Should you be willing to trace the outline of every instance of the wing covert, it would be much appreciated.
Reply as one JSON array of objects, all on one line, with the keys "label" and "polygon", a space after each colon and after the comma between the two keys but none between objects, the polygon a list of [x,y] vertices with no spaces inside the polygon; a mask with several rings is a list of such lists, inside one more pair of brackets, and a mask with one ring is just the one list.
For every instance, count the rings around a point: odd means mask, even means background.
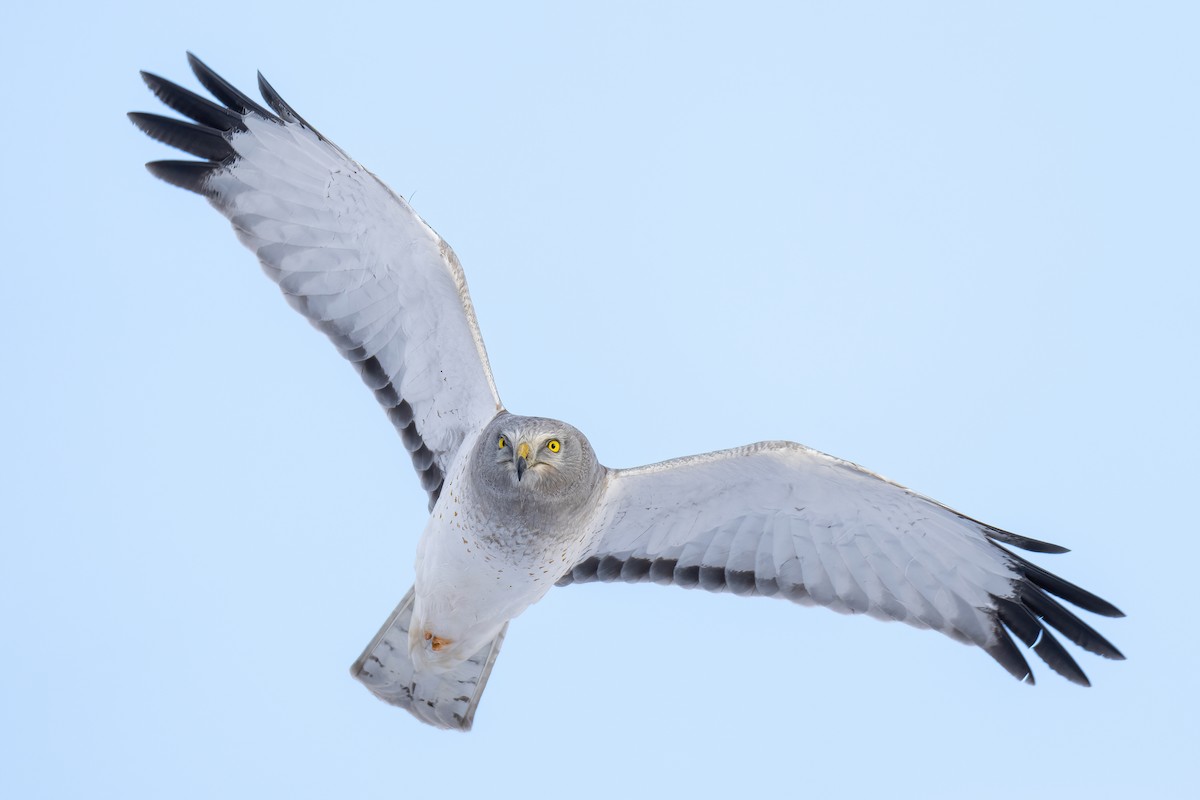
[{"label": "wing covert", "polygon": [[264,271],[280,288],[289,304],[323,332],[355,367],[397,428],[433,506],[450,463],[465,437],[483,427],[501,408],[461,266],[450,247],[394,192],[309,125],[259,75],[260,88],[271,110],[257,104],[189,53],[195,76],[221,103],[216,103],[155,75],[141,73],[156,97],[192,121],[135,112],[129,117],[144,133],[205,160],[151,162],[146,166],[156,177],[203,195],[230,221],[241,241],[257,255]]},{"label": "wing covert", "polygon": [[939,631],[959,641],[980,646],[1018,679],[1034,679],[1010,632],[1071,681],[1087,685],[1087,678],[1043,622],[1086,650],[1110,658],[1124,658],[1115,647],[1050,596],[1054,594],[1096,614],[1122,616],[1111,604],[1013,554],[997,541],[1040,552],[1064,552],[1062,548],[992,528],[856,466],[791,442],[767,442],[633,469],[612,471],[585,556],[559,584],[594,581],[655,582],[738,594],[772,596]]}]

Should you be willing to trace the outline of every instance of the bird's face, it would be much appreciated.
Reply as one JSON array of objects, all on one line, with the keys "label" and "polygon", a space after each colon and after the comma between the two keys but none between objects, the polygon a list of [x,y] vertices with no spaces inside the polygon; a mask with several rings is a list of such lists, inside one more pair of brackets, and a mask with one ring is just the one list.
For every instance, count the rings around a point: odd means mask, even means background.
[{"label": "bird's face", "polygon": [[573,439],[557,426],[533,425],[513,425],[503,429],[495,438],[495,461],[510,477],[515,486],[523,485],[531,489],[541,486],[544,482],[553,482],[555,477],[574,461],[578,448]]},{"label": "bird's face", "polygon": [[544,418],[505,415],[492,423],[479,444],[479,454],[487,465],[488,481],[497,490],[521,499],[551,499],[570,495],[576,487],[592,484],[593,474],[598,465],[589,443],[579,431],[566,423]]}]

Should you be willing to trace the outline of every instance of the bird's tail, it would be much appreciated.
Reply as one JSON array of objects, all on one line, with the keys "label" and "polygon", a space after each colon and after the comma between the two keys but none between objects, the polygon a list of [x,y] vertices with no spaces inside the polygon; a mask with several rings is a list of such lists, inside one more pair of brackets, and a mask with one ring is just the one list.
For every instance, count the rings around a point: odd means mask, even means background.
[{"label": "bird's tail", "polygon": [[351,668],[351,675],[362,683],[377,697],[392,705],[406,709],[420,720],[443,729],[470,730],[475,711],[507,630],[507,623],[493,640],[464,662],[450,671],[436,673],[418,670],[410,654],[408,633],[413,610],[414,592],[411,588]]}]

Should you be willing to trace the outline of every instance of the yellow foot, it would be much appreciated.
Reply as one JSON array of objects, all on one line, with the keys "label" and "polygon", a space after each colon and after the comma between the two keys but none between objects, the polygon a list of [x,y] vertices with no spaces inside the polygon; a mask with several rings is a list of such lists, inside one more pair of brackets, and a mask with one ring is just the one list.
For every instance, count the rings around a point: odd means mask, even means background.
[{"label": "yellow foot", "polygon": [[436,651],[440,651],[444,648],[452,643],[452,641],[435,635],[429,631],[425,631],[424,638],[425,640],[430,642],[432,650]]}]

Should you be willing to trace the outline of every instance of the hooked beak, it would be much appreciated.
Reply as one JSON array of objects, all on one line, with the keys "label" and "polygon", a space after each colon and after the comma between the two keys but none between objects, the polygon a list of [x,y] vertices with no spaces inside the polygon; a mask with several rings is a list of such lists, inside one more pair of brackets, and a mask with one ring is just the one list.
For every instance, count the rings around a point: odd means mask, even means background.
[{"label": "hooked beak", "polygon": [[522,442],[517,449],[516,470],[518,482],[521,480],[528,467],[528,458],[530,454],[530,448],[528,443]]}]

